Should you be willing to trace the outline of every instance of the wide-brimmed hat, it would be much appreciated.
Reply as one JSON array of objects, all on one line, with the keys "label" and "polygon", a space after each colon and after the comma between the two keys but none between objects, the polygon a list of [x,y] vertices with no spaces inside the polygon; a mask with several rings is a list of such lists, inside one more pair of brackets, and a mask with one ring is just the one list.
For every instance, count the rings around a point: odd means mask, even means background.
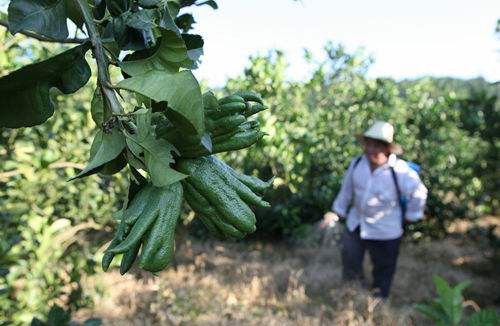
[{"label": "wide-brimmed hat", "polygon": [[402,154],[402,149],[400,145],[394,142],[394,128],[389,122],[379,120],[374,122],[372,126],[366,130],[363,134],[356,136],[361,142],[365,138],[369,138],[379,140],[386,143],[390,145],[391,152],[397,154]]}]

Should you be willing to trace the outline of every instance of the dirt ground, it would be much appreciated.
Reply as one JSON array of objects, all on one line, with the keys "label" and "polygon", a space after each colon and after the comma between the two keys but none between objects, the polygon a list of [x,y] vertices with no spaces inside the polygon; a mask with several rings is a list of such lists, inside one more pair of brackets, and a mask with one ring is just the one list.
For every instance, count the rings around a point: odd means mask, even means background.
[{"label": "dirt ground", "polygon": [[[103,319],[104,325],[344,325],[348,326],[395,325],[430,325],[429,321],[415,313],[414,305],[428,300],[434,296],[432,275],[437,274],[454,284],[469,279],[471,284],[464,293],[468,306],[465,311],[471,312],[477,306],[500,308],[500,262],[499,255],[483,233],[475,233],[471,227],[457,224],[453,230],[454,234],[443,240],[413,243],[408,240],[403,244],[390,300],[381,302],[373,298],[365,288],[358,284],[343,284],[341,280],[341,269],[336,227],[326,234],[291,244],[287,243],[235,242],[202,241],[188,238],[178,247],[174,266],[156,276],[136,270],[122,277],[116,270],[108,273],[103,273],[86,280],[86,289],[94,289],[93,297],[96,303],[93,309],[80,311],[76,318],[82,320],[91,316]],[[499,218],[493,218],[487,225],[497,226],[496,232],[500,232]],[[365,271],[369,277],[370,263],[366,258]]]}]

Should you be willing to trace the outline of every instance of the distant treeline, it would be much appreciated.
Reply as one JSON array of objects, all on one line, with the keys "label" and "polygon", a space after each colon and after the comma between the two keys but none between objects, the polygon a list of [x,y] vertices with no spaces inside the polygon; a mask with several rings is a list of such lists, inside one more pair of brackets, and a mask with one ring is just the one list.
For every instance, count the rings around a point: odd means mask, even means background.
[{"label": "distant treeline", "polygon": [[355,139],[355,134],[363,131],[373,119],[389,120],[396,127],[396,140],[405,150],[402,158],[414,161],[422,166],[421,176],[430,190],[428,202],[426,222],[411,227],[411,231],[419,231],[432,236],[442,235],[447,223],[455,218],[473,218],[483,214],[498,212],[500,186],[499,181],[500,85],[489,83],[482,79],[464,80],[448,78],[427,78],[399,81],[387,78],[367,78],[367,71],[372,61],[361,54],[347,53],[343,47],[330,44],[326,48],[327,59],[320,62],[308,55],[312,73],[306,80],[290,82],[285,79],[287,64],[285,55],[278,51],[271,52],[267,57],[254,57],[242,76],[229,80],[224,91],[233,91],[239,89],[254,89],[262,94],[270,108],[258,117],[268,135],[260,144],[246,151],[227,155],[237,167],[263,178],[276,176],[275,189],[267,194],[273,208],[259,211],[259,234],[265,236],[298,235],[307,231],[310,223],[320,219],[339,190],[343,173],[352,158],[362,152]]}]

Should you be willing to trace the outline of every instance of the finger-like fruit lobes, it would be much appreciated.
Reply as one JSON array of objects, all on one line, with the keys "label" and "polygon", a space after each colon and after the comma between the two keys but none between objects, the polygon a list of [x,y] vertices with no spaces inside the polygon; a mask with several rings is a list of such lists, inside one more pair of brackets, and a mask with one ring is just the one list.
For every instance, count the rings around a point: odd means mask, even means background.
[{"label": "finger-like fruit lobes", "polygon": [[145,237],[139,261],[139,266],[144,269],[153,272],[157,272],[167,267],[173,257],[175,246],[175,230],[177,222],[181,212],[183,193],[183,189],[180,183],[178,182],[169,186],[167,190],[162,191],[160,197],[160,204],[159,215],[153,226],[148,232]]},{"label": "finger-like fruit lobes", "polygon": [[245,112],[246,108],[246,104],[243,102],[230,102],[232,103],[228,103],[218,106],[220,107],[216,110],[205,110],[207,116],[210,118],[214,119],[234,114],[240,114]]},{"label": "finger-like fruit lobes", "polygon": [[121,216],[121,222],[115,237],[104,254],[102,265],[104,270],[108,268],[115,254],[123,253],[120,270],[123,275],[131,268],[139,253],[139,267],[152,272],[157,272],[167,267],[173,256],[175,245],[175,228],[180,215],[183,196],[183,189],[179,181],[165,187],[158,187],[148,184],[139,191],[131,201],[129,206],[123,212]]},{"label": "finger-like fruit lobes", "polygon": [[231,95],[224,97],[219,100],[218,99],[218,104],[221,105],[223,105],[229,103],[234,103],[236,102],[245,103],[245,99],[243,97],[236,95]]},{"label": "finger-like fruit lobes", "polygon": [[[182,182],[185,192],[186,199],[193,210],[202,217],[203,222],[211,232],[217,235],[222,234],[226,237],[239,238],[255,230],[255,216],[248,205],[254,205],[262,207],[269,207],[269,203],[266,202],[248,186],[237,178],[237,172],[214,156],[209,156],[192,159],[183,159],[178,162],[177,168],[182,172],[190,176]],[[255,182],[255,178],[251,180],[262,188],[264,184]]]},{"label": "finger-like fruit lobes", "polygon": [[235,190],[229,185],[216,173],[208,166],[212,163],[207,159],[203,157],[202,158],[181,160],[178,162],[177,167],[183,173],[190,175],[186,180],[215,207],[220,213],[222,218],[228,223],[234,226],[240,231],[244,233],[250,233],[255,231],[255,215],[245,202],[240,198]]},{"label": "finger-like fruit lobes", "polygon": [[217,211],[217,209],[211,205],[209,201],[201,194],[188,182],[183,182],[183,186],[185,190],[185,198],[190,206],[197,215],[202,217],[202,222],[206,225],[210,232],[215,234],[217,236],[222,234],[222,238],[234,238],[238,239],[242,238],[246,235],[240,231],[234,226],[225,222],[220,216],[221,213]]},{"label": "finger-like fruit lobes", "polygon": [[240,91],[235,93],[235,95],[241,96],[245,101],[251,101],[263,104],[263,100],[259,94],[255,92],[251,91]]},{"label": "finger-like fruit lobes", "polygon": [[207,129],[213,137],[235,130],[238,126],[245,122],[246,120],[245,116],[238,114],[232,115],[213,120],[211,119],[206,119],[206,125]]}]

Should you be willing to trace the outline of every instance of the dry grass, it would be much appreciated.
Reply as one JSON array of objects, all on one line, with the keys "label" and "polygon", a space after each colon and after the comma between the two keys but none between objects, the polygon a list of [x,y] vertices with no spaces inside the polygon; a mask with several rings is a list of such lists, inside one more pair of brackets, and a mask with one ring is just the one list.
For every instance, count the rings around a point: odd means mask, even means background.
[{"label": "dry grass", "polygon": [[[96,298],[97,303],[94,309],[80,312],[79,319],[92,315],[103,319],[105,325],[344,325],[348,326],[395,325],[429,325],[413,308],[415,303],[429,300],[434,294],[431,278],[433,274],[437,274],[454,283],[468,279],[473,282],[464,295],[482,306],[498,305],[500,289],[498,266],[492,258],[493,252],[462,236],[455,236],[442,241],[415,244],[405,243],[402,249],[391,298],[388,302],[379,302],[358,284],[342,284],[340,276],[340,263],[338,249],[334,241],[310,241],[292,244],[202,242],[188,239],[178,248],[174,267],[155,276],[138,271],[123,277],[116,272],[102,274],[87,281],[87,288],[103,288],[105,295]],[[367,260],[366,269],[367,273],[370,265]]]}]

